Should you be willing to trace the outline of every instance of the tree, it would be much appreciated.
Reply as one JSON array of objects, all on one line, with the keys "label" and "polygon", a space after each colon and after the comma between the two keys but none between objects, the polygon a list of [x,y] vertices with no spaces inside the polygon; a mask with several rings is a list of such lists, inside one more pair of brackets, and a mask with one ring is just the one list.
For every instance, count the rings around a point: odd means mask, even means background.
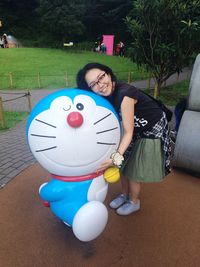
[{"label": "tree", "polygon": [[86,32],[86,36],[90,39],[97,38],[103,34],[114,34],[118,38],[127,39],[127,34],[124,23],[123,19],[127,16],[132,5],[132,0],[87,0],[85,4],[86,6],[86,12],[83,23],[86,27],[87,31]]},{"label": "tree", "polygon": [[10,34],[14,34],[17,38],[22,36],[25,35],[29,36],[35,33],[34,31],[36,24],[37,18],[35,13],[35,9],[37,6],[37,0],[22,0],[18,1],[14,0],[1,0],[0,3],[0,18],[2,21],[2,31],[3,31]]},{"label": "tree", "polygon": [[75,38],[82,35],[84,30],[84,26],[82,22],[82,19],[84,15],[85,10],[84,5],[84,1],[78,0],[70,1],[72,0],[40,0],[40,4],[37,10],[38,15],[39,13],[42,32],[46,35],[53,36],[54,39],[57,40],[60,45],[65,41],[71,41]]},{"label": "tree", "polygon": [[133,39],[131,47],[131,58],[139,65],[143,65],[151,72],[157,83],[154,94],[155,97],[160,94],[160,90],[162,85],[172,74],[181,72],[182,68],[188,65],[194,52],[199,52],[200,42],[200,29],[199,25],[200,21],[199,17],[200,13],[200,1],[196,0],[185,1],[181,0],[137,0],[133,2],[133,8],[130,14],[126,18],[125,22],[128,30],[130,32]]},{"label": "tree", "polygon": [[60,0],[22,0],[18,1],[14,0],[0,0],[0,19],[2,22],[1,32],[12,34],[26,43],[28,43],[39,46],[62,46],[63,42],[74,41],[93,41],[102,36],[102,34],[114,34],[117,39],[123,39],[125,42],[131,36],[126,33],[123,20],[128,13],[132,5],[132,0]]}]

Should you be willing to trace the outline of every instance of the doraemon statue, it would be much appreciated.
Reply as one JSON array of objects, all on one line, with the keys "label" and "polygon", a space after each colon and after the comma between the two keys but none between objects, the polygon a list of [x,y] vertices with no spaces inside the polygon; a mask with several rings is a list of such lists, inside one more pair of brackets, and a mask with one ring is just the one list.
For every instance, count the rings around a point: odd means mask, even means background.
[{"label": "doraemon statue", "polygon": [[38,103],[32,111],[29,117],[27,125],[27,138],[30,149],[37,160],[41,165],[51,173],[52,179],[47,183],[40,186],[39,193],[45,205],[49,206],[53,213],[66,224],[72,227],[73,232],[78,239],[82,241],[89,241],[94,239],[101,234],[107,224],[108,214],[107,209],[103,203],[107,194],[108,184],[104,178],[103,173],[96,173],[96,169],[100,166],[101,163],[110,158],[110,155],[117,150],[120,139],[120,124],[116,113],[113,107],[106,99],[91,92],[73,88],[60,90],[47,96]]}]

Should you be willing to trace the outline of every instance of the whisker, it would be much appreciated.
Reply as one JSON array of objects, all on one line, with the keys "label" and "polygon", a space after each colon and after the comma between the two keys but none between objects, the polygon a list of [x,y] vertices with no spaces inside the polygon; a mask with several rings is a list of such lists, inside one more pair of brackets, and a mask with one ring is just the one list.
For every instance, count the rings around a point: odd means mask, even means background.
[{"label": "whisker", "polygon": [[107,143],[101,142],[97,142],[97,144],[108,145],[116,145],[116,143]]},{"label": "whisker", "polygon": [[58,128],[57,127],[53,125],[38,119],[34,119],[37,121],[52,127],[54,128]]},{"label": "whisker", "polygon": [[115,130],[116,129],[118,129],[118,127],[114,127],[116,128],[113,128],[102,131],[95,133],[98,134],[103,133]]},{"label": "whisker", "polygon": [[56,136],[49,136],[43,135],[31,134],[31,136],[39,137],[50,138],[56,138]]},{"label": "whisker", "polygon": [[53,149],[57,148],[57,146],[52,146],[54,147],[45,148],[45,149],[37,150],[34,152],[41,152]]},{"label": "whisker", "polygon": [[109,113],[109,114],[99,120],[95,122],[94,121],[94,125],[107,118],[107,117],[111,115],[111,113]]}]

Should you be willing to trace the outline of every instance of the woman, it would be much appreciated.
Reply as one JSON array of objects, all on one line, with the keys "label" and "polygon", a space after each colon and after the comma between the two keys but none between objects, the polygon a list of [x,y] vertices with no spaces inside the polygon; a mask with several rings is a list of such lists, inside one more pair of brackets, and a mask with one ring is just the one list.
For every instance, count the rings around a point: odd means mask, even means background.
[{"label": "woman", "polygon": [[155,101],[133,86],[117,80],[111,69],[104,65],[97,63],[89,63],[80,70],[77,75],[77,84],[78,88],[92,91],[95,93],[104,97],[112,103],[118,113],[122,123],[123,130],[123,134],[117,151],[111,155],[110,159],[105,162],[99,167],[97,171],[103,171],[113,165],[121,167],[121,178],[122,190],[121,194],[114,199],[110,204],[111,208],[116,209],[117,214],[122,215],[128,215],[140,209],[140,201],[139,196],[142,182],[157,182],[162,180],[170,171],[170,148],[168,124],[165,114]]}]

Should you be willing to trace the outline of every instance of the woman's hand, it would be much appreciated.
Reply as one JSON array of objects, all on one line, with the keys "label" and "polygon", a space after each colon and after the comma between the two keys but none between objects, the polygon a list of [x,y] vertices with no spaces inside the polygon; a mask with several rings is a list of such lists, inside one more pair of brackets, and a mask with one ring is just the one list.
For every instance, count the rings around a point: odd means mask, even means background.
[{"label": "woman's hand", "polygon": [[102,163],[98,169],[96,171],[97,173],[100,172],[104,171],[108,168],[112,166],[113,166],[113,164],[112,159],[110,159]]}]

